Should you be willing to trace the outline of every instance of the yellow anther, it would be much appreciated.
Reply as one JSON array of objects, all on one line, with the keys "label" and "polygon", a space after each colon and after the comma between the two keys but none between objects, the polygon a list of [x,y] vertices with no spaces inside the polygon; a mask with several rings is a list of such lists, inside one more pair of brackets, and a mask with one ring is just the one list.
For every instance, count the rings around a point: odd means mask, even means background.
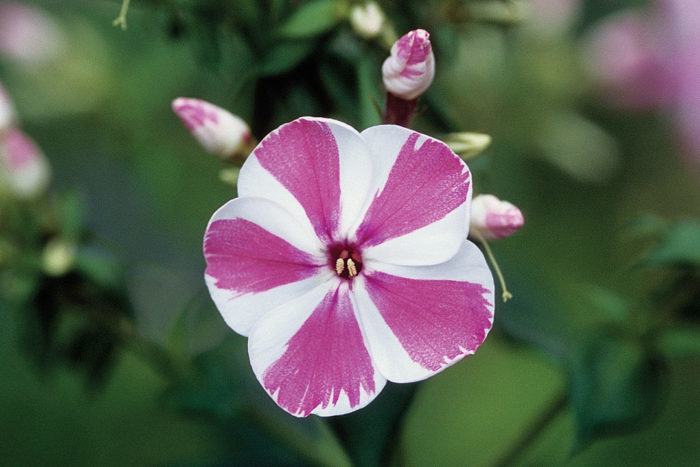
[{"label": "yellow anther", "polygon": [[[343,272],[345,268],[345,263],[343,259],[339,257],[336,261],[335,266],[336,273],[340,276]],[[354,266],[353,264],[353,268],[354,270]]]},{"label": "yellow anther", "polygon": [[356,266],[353,260],[349,258],[348,260],[347,258],[347,264],[349,275],[349,277],[354,277],[358,275],[357,271]]}]

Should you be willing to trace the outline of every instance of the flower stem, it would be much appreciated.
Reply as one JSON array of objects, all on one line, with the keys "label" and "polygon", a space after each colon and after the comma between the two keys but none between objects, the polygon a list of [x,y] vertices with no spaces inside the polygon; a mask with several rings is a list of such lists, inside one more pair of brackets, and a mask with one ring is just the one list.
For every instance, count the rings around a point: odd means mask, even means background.
[{"label": "flower stem", "polygon": [[385,110],[383,120],[383,124],[394,124],[410,128],[415,112],[418,99],[406,100],[396,96],[389,92],[386,93]]},{"label": "flower stem", "polygon": [[513,465],[526,451],[531,445],[561,413],[566,407],[568,398],[566,393],[560,392],[551,400],[549,404],[536,420],[532,424],[520,439],[502,456],[493,465],[500,467]]},{"label": "flower stem", "polygon": [[469,234],[474,236],[483,246],[487,256],[494,269],[499,280],[502,291],[502,298],[504,303],[508,301],[513,296],[507,289],[504,277],[501,270],[489,245],[485,238],[477,231],[474,231]]},{"label": "flower stem", "polygon": [[121,30],[127,30],[127,25],[126,18],[130,4],[130,0],[122,0],[122,4],[119,16],[112,22],[113,26],[121,26]]}]

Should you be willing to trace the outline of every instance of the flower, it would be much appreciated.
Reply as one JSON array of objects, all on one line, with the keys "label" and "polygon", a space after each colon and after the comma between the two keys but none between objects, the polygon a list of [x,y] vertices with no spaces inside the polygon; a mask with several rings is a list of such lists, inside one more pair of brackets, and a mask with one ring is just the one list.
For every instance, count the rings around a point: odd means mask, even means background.
[{"label": "flower", "polygon": [[250,362],[258,381],[281,408],[296,416],[345,414],[365,406],[383,389],[386,381],[409,382],[425,379],[474,352],[484,340],[493,322],[493,278],[479,249],[467,239],[472,180],[467,166],[444,143],[396,125],[378,125],[359,133],[349,126],[335,120],[305,117],[279,127],[263,139],[241,168],[237,197],[216,210],[206,229],[203,249],[207,264],[205,279],[212,297],[228,326],[247,337]]},{"label": "flower", "polygon": [[586,52],[589,66],[594,77],[606,92],[613,104],[627,108],[659,108],[665,110],[676,127],[688,154],[700,161],[700,55],[697,51],[697,46],[700,42],[700,3],[695,0],[656,0],[650,9],[628,10],[605,19],[591,31]]},{"label": "flower", "polygon": [[0,134],[5,129],[16,122],[16,116],[13,104],[9,95],[4,88],[0,82]]},{"label": "flower", "polygon": [[384,24],[384,14],[376,2],[370,2],[360,5],[355,5],[351,10],[349,18],[354,31],[360,36],[364,38],[369,39],[376,37],[381,31]]},{"label": "flower", "polygon": [[0,136],[0,181],[4,181],[8,184],[15,195],[21,198],[33,198],[43,193],[48,186],[51,175],[51,169],[44,155],[36,143],[19,129],[12,127]]},{"label": "flower", "polygon": [[387,91],[398,97],[407,100],[413,100],[425,92],[432,82],[435,72],[434,58],[428,32],[422,29],[418,29],[409,32],[400,38],[391,48],[391,54],[384,62],[382,66],[383,81]]},{"label": "flower", "polygon": [[180,118],[200,144],[208,151],[224,158],[230,158],[238,156],[246,156],[252,146],[253,139],[248,125],[240,118],[217,106],[202,100],[197,99],[180,97],[171,102],[173,110]]},{"label": "flower", "polygon": [[62,31],[51,17],[43,11],[35,7],[31,7],[22,3],[10,1],[0,2],[0,53],[18,61],[28,64],[42,64],[59,56],[65,44],[65,40]]},{"label": "flower", "polygon": [[510,236],[518,230],[524,224],[524,219],[520,210],[512,204],[506,201],[502,201],[493,195],[487,194],[475,196],[472,202],[472,210],[471,215],[470,230],[477,233],[487,240],[493,240]]}]

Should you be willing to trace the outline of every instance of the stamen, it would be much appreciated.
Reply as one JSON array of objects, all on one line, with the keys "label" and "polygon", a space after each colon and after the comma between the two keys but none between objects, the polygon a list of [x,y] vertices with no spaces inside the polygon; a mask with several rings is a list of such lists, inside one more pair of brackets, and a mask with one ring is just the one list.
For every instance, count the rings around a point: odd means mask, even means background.
[{"label": "stamen", "polygon": [[347,259],[347,264],[349,275],[350,278],[357,276],[358,273],[354,261],[351,259]]},{"label": "stamen", "polygon": [[[343,272],[345,268],[345,262],[342,258],[338,258],[336,261],[335,266],[336,273],[340,276]],[[354,264],[353,267],[354,269]]]}]

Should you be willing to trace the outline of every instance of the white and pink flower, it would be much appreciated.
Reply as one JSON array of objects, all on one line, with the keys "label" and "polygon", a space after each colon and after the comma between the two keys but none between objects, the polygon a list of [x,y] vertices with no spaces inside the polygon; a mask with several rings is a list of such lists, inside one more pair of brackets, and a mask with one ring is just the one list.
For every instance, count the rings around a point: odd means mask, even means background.
[{"label": "white and pink flower", "polygon": [[20,198],[33,198],[43,193],[48,187],[51,176],[51,168],[42,151],[33,140],[19,129],[12,127],[0,135],[0,181],[5,181],[16,196]]},{"label": "white and pink flower", "polygon": [[58,57],[65,46],[65,39],[62,30],[48,13],[36,7],[30,6],[24,3],[13,1],[0,1],[0,54],[5,55],[10,58],[29,65],[45,63]]},{"label": "white and pink flower", "polygon": [[479,249],[467,239],[472,184],[469,169],[444,143],[397,125],[372,126],[361,133],[335,120],[305,117],[284,125],[266,136],[243,165],[238,184],[239,197],[226,203],[213,215],[207,227],[203,245],[207,266],[205,277],[211,295],[227,324],[238,333],[249,337],[248,348],[252,368],[260,383],[280,407],[296,416],[345,414],[371,403],[388,381],[411,382],[428,378],[477,350],[492,326],[494,307],[493,277]]},{"label": "white and pink flower", "polygon": [[427,90],[433,80],[435,72],[435,61],[429,33],[421,28],[409,32],[403,36],[392,46],[390,55],[384,62],[382,67],[383,81],[387,91],[397,97],[407,100],[412,100],[417,98]]},{"label": "white and pink flower", "polygon": [[4,88],[0,82],[0,133],[16,122],[16,116],[13,104],[11,99],[9,95]]},{"label": "white and pink flower", "polygon": [[215,105],[199,99],[179,97],[172,102],[173,111],[177,114],[196,139],[206,150],[223,158],[230,158],[238,156],[246,156],[252,147],[253,139],[249,127],[242,119]]},{"label": "white and pink flower", "polygon": [[591,31],[587,42],[586,57],[593,76],[606,93],[612,103],[621,107],[663,109],[669,114],[675,125],[688,155],[700,161],[700,54],[697,47],[700,42],[700,3],[696,0],[656,0],[646,9],[630,9],[604,19]]},{"label": "white and pink flower", "polygon": [[485,240],[493,240],[507,237],[511,235],[521,228],[524,223],[524,218],[520,210],[514,205],[506,201],[502,201],[495,196],[490,194],[484,194],[474,197],[472,204],[470,232],[475,232],[481,235]]}]

